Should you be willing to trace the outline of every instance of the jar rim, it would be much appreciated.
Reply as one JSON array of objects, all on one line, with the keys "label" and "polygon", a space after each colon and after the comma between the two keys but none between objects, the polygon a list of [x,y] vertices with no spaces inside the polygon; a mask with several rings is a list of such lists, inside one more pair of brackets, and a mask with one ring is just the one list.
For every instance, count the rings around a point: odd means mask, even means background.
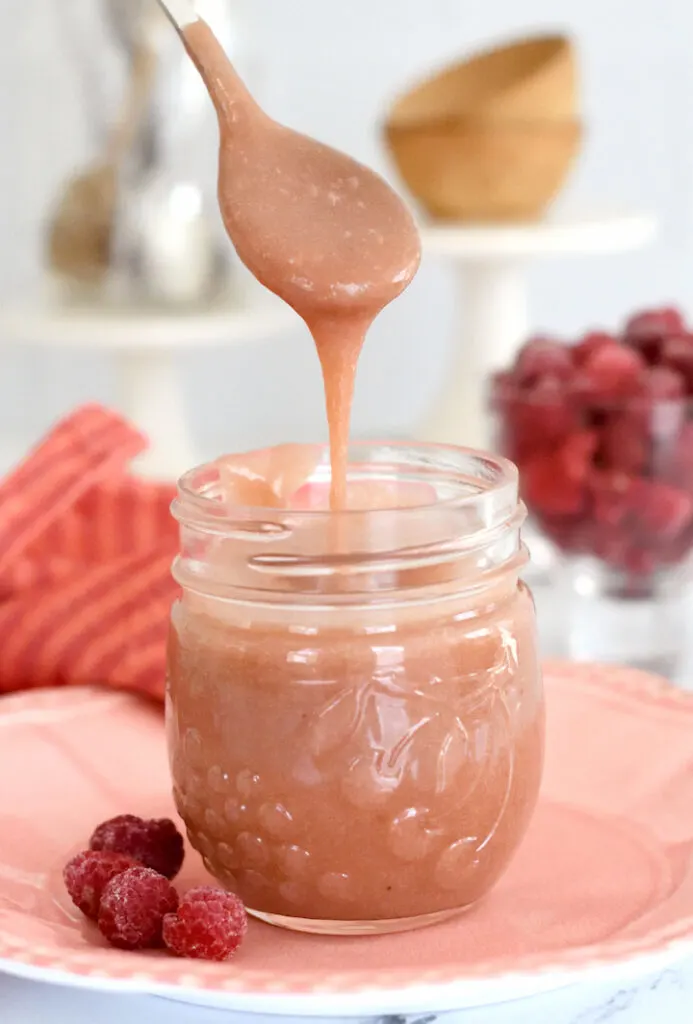
[{"label": "jar rim", "polygon": [[[219,529],[225,520],[236,522],[241,518],[250,521],[267,519],[268,513],[299,516],[307,522],[318,522],[333,518],[352,518],[358,516],[405,516],[448,507],[462,510],[485,504],[489,507],[488,526],[498,525],[518,505],[519,475],[517,467],[507,458],[481,450],[444,443],[417,441],[386,440],[382,441],[354,441],[349,444],[348,481],[354,479],[354,469],[399,469],[420,470],[424,480],[440,482],[440,472],[446,474],[446,494],[442,496],[436,492],[433,500],[403,505],[385,505],[374,508],[354,507],[333,511],[328,508],[292,507],[272,508],[223,502],[218,492],[220,459],[199,465],[186,472],[178,481],[177,496],[172,505],[173,516],[180,522],[191,519],[198,524],[208,521]],[[329,478],[329,444],[311,445],[321,451],[320,467],[323,471],[323,482]]]},{"label": "jar rim", "polygon": [[[174,575],[185,587],[259,600],[272,593],[278,599],[290,592],[292,600],[323,598],[342,600],[370,599],[428,585],[428,579],[458,586],[461,573],[481,584],[504,567],[516,566],[521,548],[519,531],[525,512],[518,496],[518,469],[507,459],[466,448],[422,442],[357,442],[350,446],[348,479],[395,486],[394,507],[358,507],[336,512],[320,508],[247,507],[226,503],[220,461],[192,470],[182,478],[171,511],[181,527],[181,554],[174,566]],[[309,481],[319,487],[321,507],[330,485],[329,447],[315,446],[321,461]],[[428,496],[425,504],[406,501],[422,493]]]}]

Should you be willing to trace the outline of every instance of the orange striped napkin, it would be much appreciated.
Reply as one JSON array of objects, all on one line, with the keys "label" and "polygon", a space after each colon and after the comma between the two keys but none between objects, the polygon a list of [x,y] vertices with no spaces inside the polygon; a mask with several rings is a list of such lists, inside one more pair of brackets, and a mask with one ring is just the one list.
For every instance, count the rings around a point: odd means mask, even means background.
[{"label": "orange striped napkin", "polygon": [[0,693],[35,687],[96,682],[133,689],[161,699],[164,691],[165,649],[169,610],[177,590],[169,570],[178,545],[177,528],[168,511],[175,489],[173,485],[145,482],[130,475],[130,460],[147,446],[144,437],[117,415],[92,404],[77,410],[59,424],[0,485]]}]

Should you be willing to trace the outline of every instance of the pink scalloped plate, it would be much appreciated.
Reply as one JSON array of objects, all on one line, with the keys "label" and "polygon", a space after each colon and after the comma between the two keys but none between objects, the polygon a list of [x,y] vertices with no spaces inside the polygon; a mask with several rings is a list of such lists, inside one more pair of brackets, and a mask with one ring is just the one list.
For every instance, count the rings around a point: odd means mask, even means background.
[{"label": "pink scalloped plate", "polygon": [[[547,667],[548,747],[543,795],[530,832],[505,878],[481,905],[455,920],[430,929],[396,936],[333,939],[297,935],[254,922],[236,960],[222,965],[177,960],[163,953],[135,954],[110,949],[68,901],[61,884],[61,867],[100,821],[122,811],[152,816],[172,815],[161,709],[127,695],[91,688],[33,692],[0,700],[0,969],[36,979],[95,988],[146,993],[249,1012],[326,1017],[450,1010],[523,998],[597,976],[621,978],[660,969],[693,953],[693,699],[658,680],[630,670],[555,664]],[[179,882],[183,887],[205,880],[204,868],[191,852]]]}]

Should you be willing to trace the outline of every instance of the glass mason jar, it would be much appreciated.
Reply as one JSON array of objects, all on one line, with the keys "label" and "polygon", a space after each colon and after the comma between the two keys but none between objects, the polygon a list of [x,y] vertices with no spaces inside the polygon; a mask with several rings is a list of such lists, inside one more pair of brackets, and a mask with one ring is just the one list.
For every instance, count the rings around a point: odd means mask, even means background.
[{"label": "glass mason jar", "polygon": [[[173,511],[181,527],[181,551],[173,571],[183,593],[173,609],[168,657],[167,726],[175,799],[191,840],[213,876],[241,896],[253,916],[292,929],[335,934],[398,931],[444,919],[477,902],[505,871],[526,830],[537,800],[543,757],[544,709],[532,595],[518,577],[526,559],[519,532],[524,516],[515,467],[503,459],[449,446],[394,444],[352,446],[349,473],[350,504],[386,506],[334,513],[314,509],[310,500],[291,510],[231,507],[224,502],[218,465],[195,469],[181,480]],[[326,449],[304,493],[324,491],[329,482],[329,456]]]}]

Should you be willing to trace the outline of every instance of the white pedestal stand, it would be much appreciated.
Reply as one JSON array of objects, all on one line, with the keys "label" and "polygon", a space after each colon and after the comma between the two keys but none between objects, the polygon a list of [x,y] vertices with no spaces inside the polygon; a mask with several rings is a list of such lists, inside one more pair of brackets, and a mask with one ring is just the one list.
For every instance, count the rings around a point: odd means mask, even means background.
[{"label": "white pedestal stand", "polygon": [[137,472],[153,478],[170,479],[202,461],[192,444],[176,362],[176,352],[234,345],[266,339],[295,325],[295,317],[283,303],[270,300],[263,304],[221,305],[205,313],[148,312],[106,307],[66,306],[46,297],[0,312],[0,336],[6,343],[110,353],[115,363],[120,411],[148,436],[151,446],[136,463]]},{"label": "white pedestal stand", "polygon": [[656,220],[645,214],[602,216],[556,216],[552,219],[534,224],[501,226],[429,226],[422,230],[424,254],[448,259],[454,266],[458,281],[459,323],[453,363],[447,375],[444,389],[419,434],[428,440],[485,448],[489,443],[486,385],[489,374],[508,365],[531,330],[526,273],[530,259],[617,253],[634,250],[647,244],[656,234]]}]

